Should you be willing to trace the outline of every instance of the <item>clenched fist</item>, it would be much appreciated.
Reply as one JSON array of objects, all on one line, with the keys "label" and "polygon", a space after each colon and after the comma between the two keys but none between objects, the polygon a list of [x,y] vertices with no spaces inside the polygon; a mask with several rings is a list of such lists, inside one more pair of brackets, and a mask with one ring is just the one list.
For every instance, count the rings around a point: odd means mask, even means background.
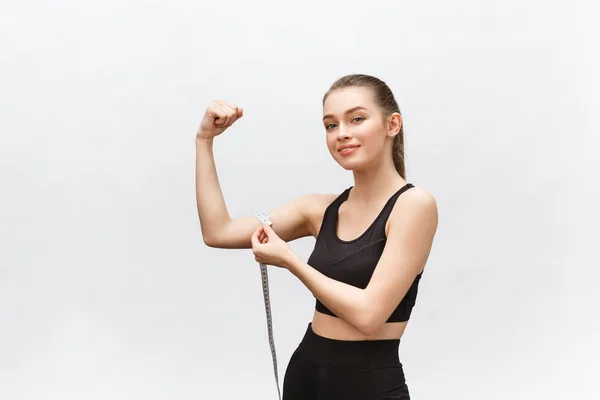
[{"label": "clenched fist", "polygon": [[196,137],[203,139],[210,139],[221,134],[237,120],[243,116],[243,109],[233,104],[223,101],[213,101],[207,108],[197,133]]}]

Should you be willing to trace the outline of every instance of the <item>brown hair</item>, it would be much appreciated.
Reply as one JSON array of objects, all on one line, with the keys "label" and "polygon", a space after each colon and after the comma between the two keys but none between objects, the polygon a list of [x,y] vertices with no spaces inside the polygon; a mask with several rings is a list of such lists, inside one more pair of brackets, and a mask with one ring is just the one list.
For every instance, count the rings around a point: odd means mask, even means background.
[{"label": "brown hair", "polygon": [[[341,77],[333,83],[329,89],[325,94],[323,98],[323,105],[330,93],[338,89],[353,87],[367,87],[373,91],[376,101],[384,114],[389,115],[395,112],[401,113],[399,107],[391,90],[385,82],[373,76],[362,74],[352,74]],[[404,149],[404,142],[403,123],[398,133],[393,139],[392,154],[394,164],[397,171],[404,180],[406,176]]]}]

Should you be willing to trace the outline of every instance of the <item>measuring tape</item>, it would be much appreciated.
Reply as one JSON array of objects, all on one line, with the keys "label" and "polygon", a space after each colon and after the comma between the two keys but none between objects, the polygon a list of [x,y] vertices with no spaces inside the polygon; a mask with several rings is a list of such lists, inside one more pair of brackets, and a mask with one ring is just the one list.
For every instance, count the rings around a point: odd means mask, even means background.
[{"label": "measuring tape", "polygon": [[[269,292],[267,265],[263,263],[259,263],[260,267],[261,276],[267,323],[269,342],[272,358],[274,373],[279,399],[281,400],[281,395],[278,376],[277,365],[277,360],[273,334],[273,328]],[[271,226],[272,224],[269,215],[266,213],[260,213],[255,216],[262,222]]]}]

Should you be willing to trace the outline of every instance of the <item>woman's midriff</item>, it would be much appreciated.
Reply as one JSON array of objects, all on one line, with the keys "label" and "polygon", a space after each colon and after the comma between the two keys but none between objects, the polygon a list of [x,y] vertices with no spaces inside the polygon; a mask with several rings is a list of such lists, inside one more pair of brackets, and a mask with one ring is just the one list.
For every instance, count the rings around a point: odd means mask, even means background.
[{"label": "woman's midriff", "polygon": [[375,340],[398,339],[403,335],[407,322],[394,322],[386,323],[373,335],[366,336],[359,331],[354,327],[342,319],[315,311],[312,322],[313,331],[317,334],[324,337],[340,340]]}]

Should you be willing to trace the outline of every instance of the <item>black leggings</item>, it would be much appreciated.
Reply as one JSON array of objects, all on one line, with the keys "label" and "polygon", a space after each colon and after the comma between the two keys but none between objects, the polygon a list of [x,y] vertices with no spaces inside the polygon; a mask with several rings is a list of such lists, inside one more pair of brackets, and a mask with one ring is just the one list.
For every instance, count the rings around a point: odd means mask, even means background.
[{"label": "black leggings", "polygon": [[312,323],[309,322],[307,330],[301,342],[289,361],[283,383],[283,400],[368,400],[393,399],[410,400],[410,395],[406,383],[402,364],[399,360],[399,339],[364,341],[349,341],[330,339],[316,334],[312,329]]}]

